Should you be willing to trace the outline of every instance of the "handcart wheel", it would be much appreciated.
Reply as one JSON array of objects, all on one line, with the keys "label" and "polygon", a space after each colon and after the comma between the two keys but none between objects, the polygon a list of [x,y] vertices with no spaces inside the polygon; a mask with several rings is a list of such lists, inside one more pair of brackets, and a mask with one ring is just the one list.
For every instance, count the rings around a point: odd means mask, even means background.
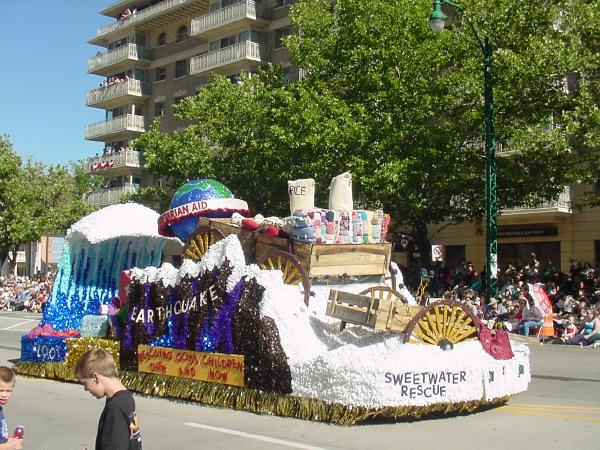
[{"label": "handcart wheel", "polygon": [[388,301],[396,301],[402,303],[407,303],[407,300],[403,297],[401,293],[387,286],[375,286],[360,292],[360,295],[365,295],[369,296],[374,299],[375,297],[381,301],[385,300]]},{"label": "handcart wheel", "polygon": [[269,250],[258,262],[259,268],[266,270],[281,270],[283,274],[283,282],[286,284],[296,285],[301,283],[304,293],[304,302],[308,307],[310,295],[310,282],[305,269],[299,262],[297,258],[290,253],[280,250]]},{"label": "handcart wheel", "polygon": [[183,258],[188,258],[194,261],[200,260],[208,250],[209,247],[220,240],[224,239],[223,233],[219,230],[210,226],[202,225],[201,224],[191,236],[182,251]]},{"label": "handcart wheel", "polygon": [[407,343],[412,341],[418,343],[438,345],[448,342],[455,344],[470,338],[478,337],[479,333],[479,322],[473,314],[459,302],[451,300],[443,300],[434,302],[420,310],[407,325],[404,332],[404,342]]}]

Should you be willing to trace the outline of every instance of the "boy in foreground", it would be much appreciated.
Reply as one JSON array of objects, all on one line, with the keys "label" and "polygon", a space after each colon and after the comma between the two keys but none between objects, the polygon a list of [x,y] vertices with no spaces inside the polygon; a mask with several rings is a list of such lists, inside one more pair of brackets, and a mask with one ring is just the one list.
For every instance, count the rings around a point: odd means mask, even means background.
[{"label": "boy in foreground", "polygon": [[3,408],[9,401],[15,385],[16,380],[16,376],[14,372],[11,368],[4,366],[0,366],[0,449],[22,449],[23,439],[9,438],[7,422],[4,413]]},{"label": "boy in foreground", "polygon": [[99,420],[98,430],[96,438],[95,450],[141,450],[142,444],[140,429],[135,407],[135,402],[132,395],[120,382],[115,362],[111,354],[103,349],[97,348],[86,351],[80,358],[76,366],[76,373],[78,380],[90,394],[99,399],[106,396],[106,403]]}]

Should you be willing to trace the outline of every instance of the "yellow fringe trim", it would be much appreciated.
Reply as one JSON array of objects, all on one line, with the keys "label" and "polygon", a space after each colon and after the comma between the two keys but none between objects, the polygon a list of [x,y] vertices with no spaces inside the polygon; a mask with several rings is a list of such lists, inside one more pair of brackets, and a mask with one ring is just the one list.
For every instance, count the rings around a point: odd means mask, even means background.
[{"label": "yellow fringe trim", "polygon": [[[393,406],[377,408],[328,403],[318,399],[279,395],[251,389],[174,377],[128,371],[120,371],[121,381],[129,390],[150,396],[171,398],[201,403],[207,405],[300,419],[332,423],[340,425],[351,425],[374,418],[395,419],[418,419],[433,414],[458,414],[471,413],[480,408],[495,406],[506,403],[511,396],[502,397],[488,401],[481,400],[452,403],[440,403],[424,406]],[[50,363],[18,362],[14,368],[21,375],[69,381],[76,381],[73,367],[64,363]]]}]

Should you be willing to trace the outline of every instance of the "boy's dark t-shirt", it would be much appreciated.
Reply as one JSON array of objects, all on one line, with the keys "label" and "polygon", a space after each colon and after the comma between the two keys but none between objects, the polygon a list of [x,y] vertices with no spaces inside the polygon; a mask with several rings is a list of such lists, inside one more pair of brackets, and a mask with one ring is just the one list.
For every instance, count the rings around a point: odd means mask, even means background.
[{"label": "boy's dark t-shirt", "polygon": [[0,443],[4,443],[8,442],[8,427],[6,419],[4,415],[3,409],[0,405]]},{"label": "boy's dark t-shirt", "polygon": [[142,445],[140,428],[135,409],[135,402],[131,393],[127,390],[123,390],[115,393],[111,398],[107,398],[105,406],[99,420],[98,431],[96,439],[96,450],[142,450]]}]

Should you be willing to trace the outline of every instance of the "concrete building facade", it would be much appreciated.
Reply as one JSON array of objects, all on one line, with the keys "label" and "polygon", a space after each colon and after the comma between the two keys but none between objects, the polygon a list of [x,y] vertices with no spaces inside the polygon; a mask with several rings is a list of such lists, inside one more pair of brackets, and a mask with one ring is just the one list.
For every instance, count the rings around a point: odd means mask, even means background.
[{"label": "concrete building facade", "polygon": [[87,63],[88,73],[102,77],[100,85],[86,94],[86,105],[104,110],[104,120],[87,125],[84,138],[99,142],[99,153],[83,161],[86,171],[104,179],[101,189],[86,195],[86,202],[99,207],[118,202],[124,194],[135,191],[138,187],[151,185],[160,181],[158,177],[144,172],[143,152],[132,150],[130,142],[144,132],[157,117],[161,119],[161,131],[166,132],[183,129],[187,124],[175,119],[173,106],[184,98],[195,95],[209,81],[211,73],[220,73],[235,82],[241,72],[254,73],[259,66],[271,63],[280,64],[291,81],[298,78],[298,69],[290,66],[288,52],[282,45],[282,38],[290,33],[289,8],[292,0],[121,0],[105,8],[100,13],[112,19],[109,24],[98,29],[89,43],[102,47]]}]

